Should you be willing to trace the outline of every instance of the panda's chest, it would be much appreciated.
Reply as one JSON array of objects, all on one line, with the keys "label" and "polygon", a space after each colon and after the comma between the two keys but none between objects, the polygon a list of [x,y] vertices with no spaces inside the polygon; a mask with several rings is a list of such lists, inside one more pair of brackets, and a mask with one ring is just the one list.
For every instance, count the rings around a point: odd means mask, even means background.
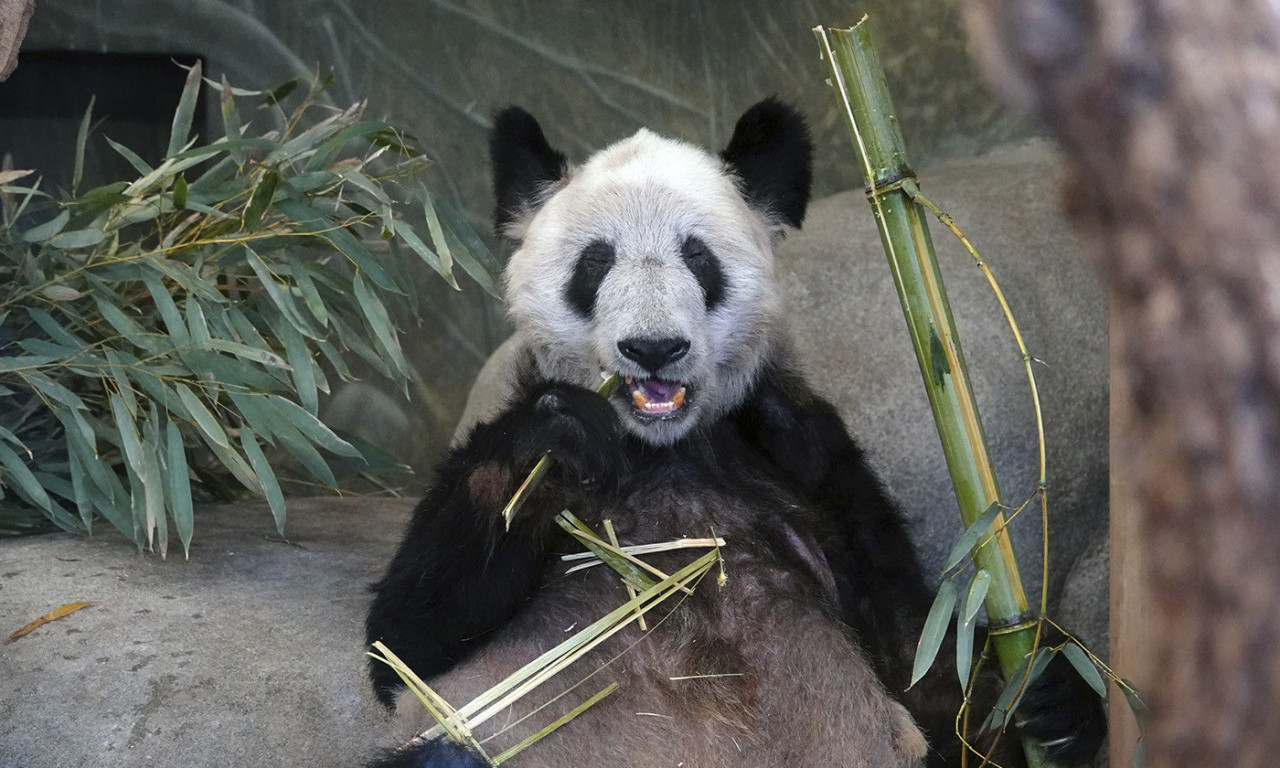
[{"label": "panda's chest", "polygon": [[630,543],[645,543],[692,537],[697,538],[728,534],[750,525],[756,514],[755,505],[741,494],[731,492],[732,484],[728,484],[703,462],[676,455],[665,458],[661,463],[640,468],[623,481],[620,494],[594,510],[593,517],[610,520],[619,537]]}]

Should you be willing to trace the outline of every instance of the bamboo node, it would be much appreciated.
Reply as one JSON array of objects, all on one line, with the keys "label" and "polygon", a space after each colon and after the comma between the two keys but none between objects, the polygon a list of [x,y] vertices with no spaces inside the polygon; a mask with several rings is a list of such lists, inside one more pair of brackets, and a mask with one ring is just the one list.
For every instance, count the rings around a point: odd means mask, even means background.
[{"label": "bamboo node", "polygon": [[1038,624],[1041,619],[1028,615],[1024,615],[1015,619],[1011,622],[997,622],[989,625],[988,630],[988,636],[998,636],[1012,634],[1030,629]]}]

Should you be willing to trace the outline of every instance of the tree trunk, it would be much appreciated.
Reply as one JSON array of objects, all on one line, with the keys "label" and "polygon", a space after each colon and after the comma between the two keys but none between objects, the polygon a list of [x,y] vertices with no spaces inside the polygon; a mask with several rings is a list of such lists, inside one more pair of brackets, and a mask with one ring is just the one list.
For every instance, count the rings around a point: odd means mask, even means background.
[{"label": "tree trunk", "polygon": [[978,50],[995,82],[1045,121],[1067,150],[1072,174],[1066,205],[1109,284],[1121,406],[1129,414],[1111,463],[1133,490],[1135,523],[1145,545],[1145,566],[1139,577],[1153,610],[1145,641],[1153,675],[1144,695],[1152,711],[1147,744],[1148,766],[1274,766],[1280,758],[1280,386],[1280,19],[1275,3],[1258,0],[959,0]]},{"label": "tree trunk", "polygon": [[35,8],[35,0],[0,0],[0,81],[6,80],[16,67],[19,47],[26,33],[30,18]]}]

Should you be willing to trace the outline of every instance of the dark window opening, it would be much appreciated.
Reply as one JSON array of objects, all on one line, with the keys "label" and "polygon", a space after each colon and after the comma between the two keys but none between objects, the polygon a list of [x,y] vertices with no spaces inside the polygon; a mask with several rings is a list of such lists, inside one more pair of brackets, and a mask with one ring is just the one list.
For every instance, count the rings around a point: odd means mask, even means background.
[{"label": "dark window opening", "polygon": [[[168,145],[171,123],[188,72],[177,65],[189,66],[199,58],[191,54],[132,54],[55,51],[22,51],[18,67],[7,81],[0,83],[0,156],[9,155],[14,169],[34,169],[42,179],[41,189],[57,196],[72,185],[77,132],[91,97],[95,97],[92,131],[87,144],[80,192],[114,181],[134,179],[141,174],[106,142],[105,136],[133,151],[153,168],[164,155]],[[205,125],[206,94],[198,102],[194,122],[197,132]]]}]

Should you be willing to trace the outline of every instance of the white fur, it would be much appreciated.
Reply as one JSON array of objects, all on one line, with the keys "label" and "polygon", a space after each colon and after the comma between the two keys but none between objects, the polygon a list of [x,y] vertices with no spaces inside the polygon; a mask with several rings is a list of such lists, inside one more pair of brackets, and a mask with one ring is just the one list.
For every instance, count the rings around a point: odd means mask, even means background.
[{"label": "white fur", "polygon": [[[770,226],[764,215],[747,204],[721,160],[696,147],[642,131],[601,151],[550,190],[541,205],[519,224],[520,245],[506,271],[506,296],[517,332],[534,352],[542,376],[596,387],[602,370],[640,376],[645,372],[618,352],[617,341],[630,337],[681,338],[690,340],[690,352],[662,375],[689,384],[691,395],[685,419],[649,422],[634,418],[620,403],[623,421],[633,433],[656,445],[682,438],[699,420],[713,418],[741,402],[758,372],[778,321],[779,304],[775,287]],[[600,286],[593,318],[583,319],[565,301],[564,292],[583,247],[596,240],[607,240],[616,248],[616,262]],[[681,258],[681,244],[689,235],[699,237],[715,255],[726,278],[725,298],[714,310],[706,311],[701,287]]]}]

